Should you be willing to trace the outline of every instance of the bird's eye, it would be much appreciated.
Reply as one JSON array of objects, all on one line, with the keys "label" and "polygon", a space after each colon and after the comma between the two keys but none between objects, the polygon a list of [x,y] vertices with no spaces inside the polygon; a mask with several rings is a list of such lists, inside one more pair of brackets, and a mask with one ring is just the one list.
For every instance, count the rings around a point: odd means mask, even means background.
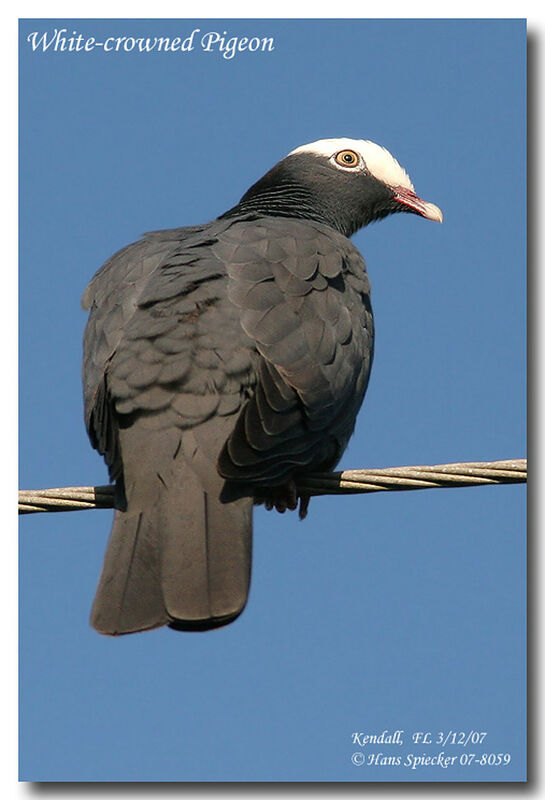
[{"label": "bird's eye", "polygon": [[338,153],[335,157],[335,161],[341,166],[346,167],[354,167],[359,164],[359,160],[358,156],[354,151],[350,150],[343,150]]}]

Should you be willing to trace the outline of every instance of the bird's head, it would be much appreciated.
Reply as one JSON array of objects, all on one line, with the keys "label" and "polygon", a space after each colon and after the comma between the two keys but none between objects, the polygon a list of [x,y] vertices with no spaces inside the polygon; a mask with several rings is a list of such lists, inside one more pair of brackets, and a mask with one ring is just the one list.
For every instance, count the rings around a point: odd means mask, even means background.
[{"label": "bird's head", "polygon": [[424,201],[416,194],[409,176],[394,157],[384,148],[370,141],[345,138],[320,140],[297,148],[291,152],[245,193],[237,207],[228,213],[252,211],[263,214],[311,219],[330,225],[348,237],[362,227],[389,214],[403,211],[419,215],[431,220],[442,222],[442,212],[436,205]]}]

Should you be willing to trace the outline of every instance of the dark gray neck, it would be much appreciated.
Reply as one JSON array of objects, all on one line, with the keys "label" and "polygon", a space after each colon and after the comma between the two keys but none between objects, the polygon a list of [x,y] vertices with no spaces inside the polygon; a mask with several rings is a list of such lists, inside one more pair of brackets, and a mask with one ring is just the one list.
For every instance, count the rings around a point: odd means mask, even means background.
[{"label": "dark gray neck", "polygon": [[357,175],[341,173],[330,165],[327,160],[308,154],[297,154],[289,156],[274,167],[247,191],[236,206],[225,213],[221,218],[228,218],[250,214],[262,216],[277,216],[311,220],[329,226],[348,237],[367,224],[399,210],[399,204],[392,202],[393,192],[385,185],[367,173]]},{"label": "dark gray neck", "polygon": [[328,205],[319,203],[314,192],[307,188],[293,184],[285,184],[264,188],[258,191],[246,193],[237,205],[221,216],[222,219],[254,213],[260,216],[276,216],[312,220],[332,227],[347,235],[351,235],[342,221]]}]

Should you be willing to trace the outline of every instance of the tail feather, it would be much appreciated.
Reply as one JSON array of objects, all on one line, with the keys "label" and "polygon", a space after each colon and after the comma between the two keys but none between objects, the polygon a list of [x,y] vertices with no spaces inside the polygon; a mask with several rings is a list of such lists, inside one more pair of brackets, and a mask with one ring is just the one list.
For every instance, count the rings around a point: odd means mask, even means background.
[{"label": "tail feather", "polygon": [[190,472],[184,482],[184,493],[168,492],[162,503],[162,526],[161,565],[162,587],[165,606],[170,621],[176,628],[214,627],[234,619],[244,608],[249,588],[251,561],[252,502],[246,498],[227,505],[222,504],[217,496],[203,490],[197,477]]},{"label": "tail feather", "polygon": [[141,509],[131,513],[117,510],[91,615],[91,624],[100,633],[114,635],[144,630],[167,624],[168,616],[165,609],[161,588],[160,560],[157,537],[152,520]]},{"label": "tail feather", "polygon": [[249,589],[251,565],[252,498],[246,497],[223,503],[220,498],[223,481],[209,463],[205,480],[194,451],[186,461],[179,445],[171,441],[144,453],[146,446],[141,437],[138,441],[139,453],[133,453],[124,463],[135,466],[134,473],[125,476],[126,511],[117,510],[91,615],[91,625],[101,633],[115,635],[145,630],[163,625],[190,630],[214,628],[232,621],[244,609]]}]

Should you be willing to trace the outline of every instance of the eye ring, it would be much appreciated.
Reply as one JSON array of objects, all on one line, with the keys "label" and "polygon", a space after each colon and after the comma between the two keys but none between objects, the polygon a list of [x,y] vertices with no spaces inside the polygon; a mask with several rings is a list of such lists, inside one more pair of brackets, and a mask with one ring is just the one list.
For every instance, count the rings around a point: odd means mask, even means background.
[{"label": "eye ring", "polygon": [[335,158],[335,162],[340,166],[346,168],[353,168],[359,166],[360,160],[358,154],[352,150],[346,149],[336,154]]}]

